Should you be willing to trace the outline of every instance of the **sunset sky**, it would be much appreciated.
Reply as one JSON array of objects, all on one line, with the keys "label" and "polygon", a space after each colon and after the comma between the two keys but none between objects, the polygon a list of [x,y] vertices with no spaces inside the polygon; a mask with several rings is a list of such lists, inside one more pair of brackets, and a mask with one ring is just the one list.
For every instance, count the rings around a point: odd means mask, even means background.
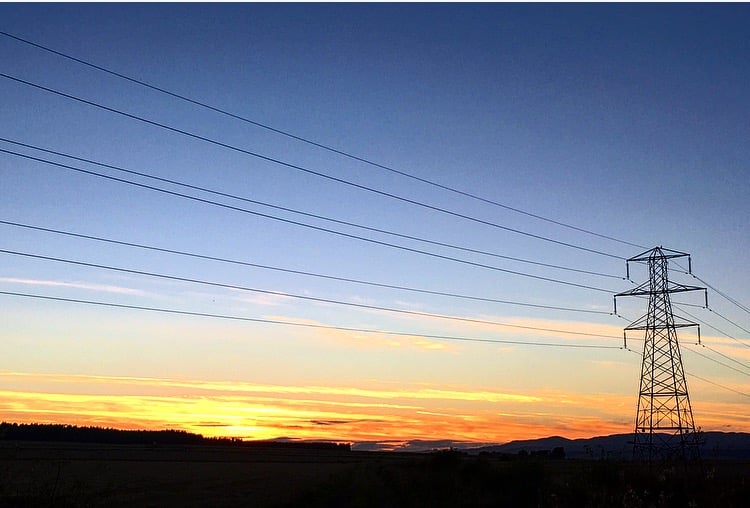
[{"label": "sunset sky", "polygon": [[[750,143],[750,7],[745,4],[471,4],[0,4],[0,420],[137,428],[178,428],[213,436],[353,441],[362,449],[400,449],[424,442],[487,443],[557,435],[573,438],[633,431],[641,356],[623,348],[622,329],[646,311],[645,299],[618,299],[619,316],[611,315],[613,295],[646,280],[645,267],[631,266],[632,281],[625,280],[625,259],[657,245],[690,253],[695,279],[674,264],[673,278],[686,284],[709,285],[709,310],[698,293],[675,296],[677,314],[701,324],[702,348],[693,328],[679,332],[696,424],[705,430],[750,431]],[[644,337],[629,333],[627,346],[639,352]]]}]

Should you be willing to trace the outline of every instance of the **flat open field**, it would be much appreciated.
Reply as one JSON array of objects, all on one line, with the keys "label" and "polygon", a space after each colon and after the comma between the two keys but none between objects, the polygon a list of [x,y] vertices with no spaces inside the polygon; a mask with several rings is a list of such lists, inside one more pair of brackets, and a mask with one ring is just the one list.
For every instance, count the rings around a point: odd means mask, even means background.
[{"label": "flat open field", "polygon": [[708,463],[687,471],[679,466],[652,471],[635,464],[603,461],[543,460],[466,456],[451,452],[423,455],[266,447],[113,445],[21,442],[4,441],[0,443],[0,507],[131,506],[158,507],[238,506],[259,507],[309,506],[374,507],[427,506],[537,506],[603,507],[678,506],[745,507],[750,496],[750,465],[743,462]]},{"label": "flat open field", "polygon": [[0,442],[0,506],[275,506],[291,502],[293,497],[366,459],[360,454],[334,450],[311,450],[288,448],[249,448],[220,446],[80,444],[76,443]]}]

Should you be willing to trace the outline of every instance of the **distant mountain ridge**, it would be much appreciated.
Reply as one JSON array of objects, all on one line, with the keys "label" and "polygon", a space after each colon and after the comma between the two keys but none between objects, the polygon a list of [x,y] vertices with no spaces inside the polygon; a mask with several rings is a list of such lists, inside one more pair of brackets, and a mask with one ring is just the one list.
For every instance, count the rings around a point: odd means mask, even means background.
[{"label": "distant mountain ridge", "polygon": [[[130,444],[221,445],[240,447],[293,447],[315,449],[329,449],[363,451],[384,451],[422,453],[450,449],[470,454],[490,453],[510,455],[544,455],[554,458],[561,458],[564,450],[564,457],[570,459],[598,459],[629,460],[632,456],[633,433],[574,439],[557,436],[527,440],[517,440],[502,444],[480,445],[450,440],[411,440],[397,445],[381,442],[335,442],[279,439],[260,441],[245,441],[238,438],[210,438],[180,430],[125,430],[97,427],[82,427],[60,424],[24,424],[0,422],[0,441],[33,441]],[[732,432],[703,432],[702,436],[704,443],[701,447],[701,457],[708,459],[741,459],[750,460],[750,433]]]},{"label": "distant mountain ridge", "polygon": [[[461,448],[466,452],[472,454],[478,454],[483,452],[509,454],[550,452],[556,448],[561,447],[565,450],[565,458],[618,459],[631,459],[633,447],[633,433],[588,438],[570,439],[558,436],[537,439],[512,441],[502,445],[494,445],[471,448]],[[708,459],[750,459],[750,433],[703,432],[702,436],[705,443],[701,446],[701,457]]]}]

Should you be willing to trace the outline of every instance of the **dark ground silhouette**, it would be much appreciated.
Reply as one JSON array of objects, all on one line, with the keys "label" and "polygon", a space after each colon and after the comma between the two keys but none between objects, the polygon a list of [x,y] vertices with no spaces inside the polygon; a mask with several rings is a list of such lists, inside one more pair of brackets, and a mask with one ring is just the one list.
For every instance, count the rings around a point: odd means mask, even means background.
[{"label": "dark ground silhouette", "polygon": [[[705,461],[701,464],[660,464],[649,467],[636,462],[602,458],[566,459],[563,448],[537,452],[469,454],[455,449],[428,453],[360,452],[330,442],[317,446],[270,442],[247,444],[231,440],[212,440],[179,431],[160,432],[95,430],[63,426],[24,426],[3,423],[0,441],[0,507],[157,507],[374,507],[745,507],[750,496],[750,461]],[[97,440],[71,443],[70,436],[97,436]],[[28,440],[29,435],[42,436],[46,433],[58,441]],[[24,434],[25,441],[7,438]],[[112,443],[95,442],[109,437]]]}]

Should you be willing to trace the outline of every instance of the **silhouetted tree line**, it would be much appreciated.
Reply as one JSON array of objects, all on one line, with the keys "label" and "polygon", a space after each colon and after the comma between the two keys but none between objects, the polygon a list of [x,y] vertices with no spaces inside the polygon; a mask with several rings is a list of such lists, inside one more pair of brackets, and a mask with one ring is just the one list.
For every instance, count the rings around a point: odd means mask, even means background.
[{"label": "silhouetted tree line", "polygon": [[72,425],[56,424],[23,424],[2,422],[0,426],[0,439],[6,440],[71,442],[88,443],[127,444],[200,444],[204,442],[204,436],[180,430],[122,430],[111,428],[88,426],[81,427]]},{"label": "silhouetted tree line", "polygon": [[90,426],[80,426],[60,424],[17,423],[1,422],[0,427],[0,440],[90,443],[136,445],[223,445],[227,446],[293,448],[342,450],[350,451],[351,446],[347,443],[313,442],[305,441],[244,441],[238,438],[207,437],[182,430],[127,430]]}]

